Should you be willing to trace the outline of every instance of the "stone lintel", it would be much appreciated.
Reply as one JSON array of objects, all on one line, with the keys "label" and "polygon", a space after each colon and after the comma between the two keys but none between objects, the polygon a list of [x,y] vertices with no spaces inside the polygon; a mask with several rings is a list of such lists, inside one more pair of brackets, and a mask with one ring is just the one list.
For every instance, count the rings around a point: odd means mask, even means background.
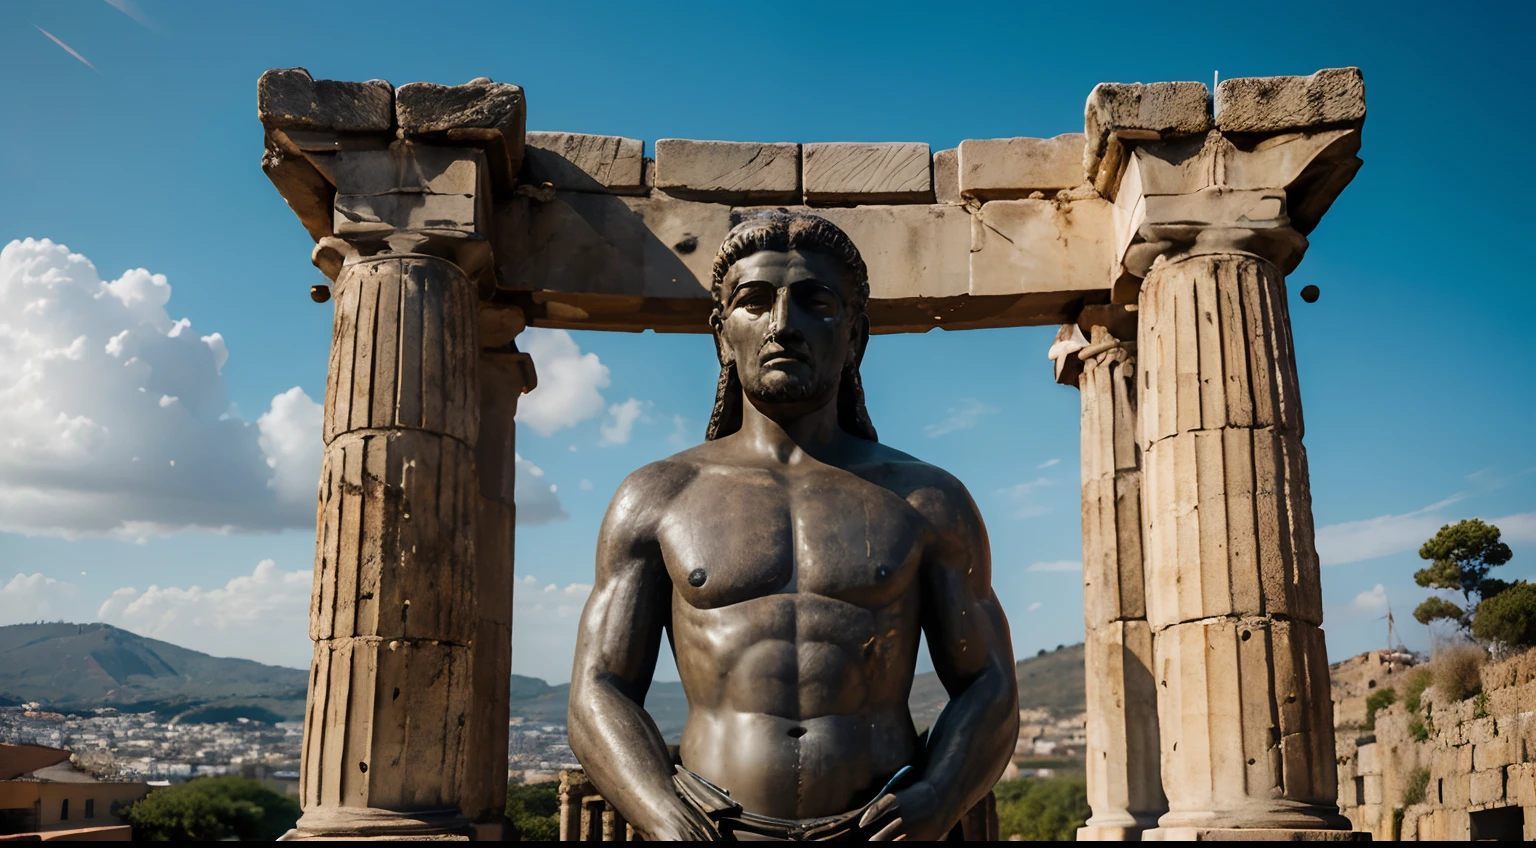
[{"label": "stone lintel", "polygon": [[[871,273],[870,315],[875,333],[1061,323],[1075,318],[1082,303],[1107,300],[1110,212],[1107,202],[1090,197],[1079,201],[1000,201],[975,209],[951,204],[879,205],[815,209],[847,232],[862,251]],[[707,332],[713,255],[731,225],[753,209],[684,199],[659,192],[644,198],[558,191],[547,198],[518,196],[497,212],[498,301],[525,308],[530,325],[573,328]]]},{"label": "stone lintel", "polygon": [[395,93],[396,124],[404,135],[441,143],[460,144],[484,148],[492,172],[492,182],[499,191],[511,191],[524,156],[526,113],[526,102],[522,88],[511,84],[493,82],[486,78],[478,78],[465,84],[451,86],[420,82],[403,85]]},{"label": "stone lintel", "polygon": [[315,80],[302,68],[268,70],[258,79],[258,117],[268,129],[360,133],[388,133],[395,127],[394,88],[383,79],[360,82]]},{"label": "stone lintel", "polygon": [[662,139],[655,142],[656,187],[678,197],[726,203],[794,203],[800,200],[800,145],[792,143],[767,143]]},{"label": "stone lintel", "polygon": [[1365,89],[1362,72],[1356,66],[1320,70],[1308,76],[1288,76],[1226,79],[1218,84],[1214,102],[1216,126],[1226,132],[1270,133],[1335,126],[1360,127],[1366,116]]},{"label": "stone lintel", "polygon": [[1085,109],[1086,142],[1082,164],[1086,175],[1101,192],[1112,195],[1122,167],[1125,141],[1161,140],[1207,132],[1212,125],[1209,92],[1206,84],[1195,82],[1164,82],[1147,84],[1100,83],[1089,95]]},{"label": "stone lintel", "polygon": [[554,132],[528,132],[522,181],[537,185],[548,183],[558,190],[627,194],[638,194],[646,192],[643,140],[612,136]]},{"label": "stone lintel", "polygon": [[802,147],[804,195],[805,203],[812,205],[914,203],[931,203],[934,197],[930,149],[926,143],[912,142],[890,143],[811,143]]},{"label": "stone lintel", "polygon": [[1082,166],[1082,153],[1086,137],[1081,133],[1072,133],[1045,139],[1035,138],[974,139],[962,141],[959,147],[959,191],[962,196],[982,200],[1017,199],[1029,197],[1033,192],[1050,193],[1078,186],[1086,181]]}]

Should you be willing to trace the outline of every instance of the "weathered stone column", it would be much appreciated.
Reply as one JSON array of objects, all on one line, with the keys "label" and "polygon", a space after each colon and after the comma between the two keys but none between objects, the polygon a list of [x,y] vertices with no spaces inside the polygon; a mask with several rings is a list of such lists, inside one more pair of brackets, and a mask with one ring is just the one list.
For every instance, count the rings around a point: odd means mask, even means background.
[{"label": "weathered stone column", "polygon": [[[1122,215],[1124,287],[1136,293],[1138,311],[1138,443],[1142,451],[1147,617],[1153,634],[1160,721],[1162,772],[1170,808],[1147,839],[1210,838],[1239,827],[1246,838],[1347,839],[1349,823],[1337,813],[1331,703],[1299,396],[1283,276],[1300,262],[1308,232],[1357,168],[1358,131],[1365,113],[1359,72],[1349,69],[1300,78],[1225,81],[1218,93],[1215,126],[1203,109],[1203,85],[1101,87],[1089,101],[1090,126],[1131,128],[1113,132],[1126,153],[1116,205]],[[1149,113],[1163,126],[1181,126],[1191,136],[1146,131]]]},{"label": "weathered stone column", "polygon": [[1082,312],[1077,323],[1063,326],[1052,351],[1058,382],[1077,386],[1081,392],[1081,452],[1088,796],[1093,815],[1077,833],[1078,841],[1135,841],[1167,808],[1159,771],[1157,692],[1152,670],[1152,635],[1146,620],[1140,509],[1140,452],[1136,443],[1135,314],[1119,306],[1088,306]]},{"label": "weathered stone column", "polygon": [[[317,242],[312,260],[336,285],[315,290],[316,299],[334,298],[335,320],[328,380],[311,635],[315,642],[300,780],[303,815],[288,839],[502,836],[511,613],[511,416],[524,379],[502,379],[497,363],[516,348],[482,352],[480,300],[494,286],[488,235],[493,182],[509,188],[522,145],[522,90],[481,80],[457,87],[316,81],[301,70],[267,72],[259,82],[259,114],[268,134],[264,168]],[[493,321],[486,326],[508,346],[522,321],[508,334]],[[482,363],[495,382],[482,398]],[[492,429],[481,434],[482,409]]]}]

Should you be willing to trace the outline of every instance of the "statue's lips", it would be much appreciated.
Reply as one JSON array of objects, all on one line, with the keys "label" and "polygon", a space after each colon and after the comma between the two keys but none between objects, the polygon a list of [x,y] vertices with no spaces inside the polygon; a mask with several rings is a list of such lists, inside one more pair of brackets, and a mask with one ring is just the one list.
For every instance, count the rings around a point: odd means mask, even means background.
[{"label": "statue's lips", "polygon": [[764,352],[759,359],[760,365],[765,365],[785,364],[790,362],[809,363],[808,355],[789,350],[776,350]]}]

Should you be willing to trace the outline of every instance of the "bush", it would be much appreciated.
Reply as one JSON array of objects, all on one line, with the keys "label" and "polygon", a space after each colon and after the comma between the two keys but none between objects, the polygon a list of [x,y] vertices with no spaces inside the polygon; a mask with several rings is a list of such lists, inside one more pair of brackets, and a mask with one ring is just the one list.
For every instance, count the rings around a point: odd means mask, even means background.
[{"label": "bush", "polygon": [[1426,792],[1430,777],[1430,771],[1425,768],[1420,768],[1410,772],[1405,783],[1402,799],[1403,805],[1412,805],[1422,803],[1425,799]]},{"label": "bush", "polygon": [[1024,841],[1070,841],[1075,839],[1076,832],[1091,814],[1087,799],[1085,782],[1079,778],[1022,778],[1000,782],[995,786],[1000,835],[1005,840],[1016,837]]},{"label": "bush", "polygon": [[1391,689],[1380,689],[1366,698],[1366,719],[1364,728],[1368,730],[1374,729],[1375,716],[1378,711],[1396,702],[1396,692]]},{"label": "bush", "polygon": [[1425,742],[1429,737],[1429,733],[1424,723],[1419,717],[1415,716],[1409,723],[1407,729],[1411,737],[1418,742]]},{"label": "bush", "polygon": [[557,841],[559,833],[559,802],[557,781],[534,784],[508,784],[505,814],[520,834],[522,841]]},{"label": "bush", "polygon": [[1410,714],[1417,714],[1420,709],[1423,692],[1431,685],[1433,678],[1430,669],[1417,669],[1406,683],[1404,687],[1405,697],[1405,706]]},{"label": "bush", "polygon": [[1486,659],[1486,654],[1481,648],[1468,644],[1458,644],[1444,648],[1436,654],[1431,664],[1434,687],[1449,701],[1463,700],[1481,691],[1481,679],[1480,670]]},{"label": "bush", "polygon": [[1512,646],[1523,647],[1536,645],[1536,584],[1520,582],[1485,600],[1478,606],[1473,625],[1473,633],[1477,638]]},{"label": "bush", "polygon": [[233,839],[244,841],[274,841],[294,826],[301,812],[298,802],[265,788],[255,779],[227,776],[196,779],[184,784],[154,791],[120,812],[130,825],[134,841],[217,841]]}]

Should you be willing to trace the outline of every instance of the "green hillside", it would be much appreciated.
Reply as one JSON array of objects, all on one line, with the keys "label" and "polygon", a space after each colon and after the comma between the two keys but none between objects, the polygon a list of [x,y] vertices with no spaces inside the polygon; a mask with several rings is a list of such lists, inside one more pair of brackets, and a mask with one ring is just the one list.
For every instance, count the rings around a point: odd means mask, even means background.
[{"label": "green hillside", "polygon": [[[1039,708],[1049,710],[1055,717],[1063,717],[1083,711],[1085,707],[1084,653],[1082,644],[1059,647],[1053,651],[1045,651],[1017,662],[1015,670],[1019,688],[1019,701],[1021,709]],[[930,672],[915,677],[909,700],[909,705],[915,725],[921,728],[930,726],[949,697],[935,674]]]},{"label": "green hillside", "polygon": [[0,626],[0,703],[39,701],[58,711],[85,710],[107,706],[133,712],[153,710],[173,714],[206,708],[216,710],[212,715],[239,715],[270,720],[274,715],[291,720],[303,719],[307,683],[307,671],[266,665],[247,660],[219,658],[103,624],[42,623]]}]

